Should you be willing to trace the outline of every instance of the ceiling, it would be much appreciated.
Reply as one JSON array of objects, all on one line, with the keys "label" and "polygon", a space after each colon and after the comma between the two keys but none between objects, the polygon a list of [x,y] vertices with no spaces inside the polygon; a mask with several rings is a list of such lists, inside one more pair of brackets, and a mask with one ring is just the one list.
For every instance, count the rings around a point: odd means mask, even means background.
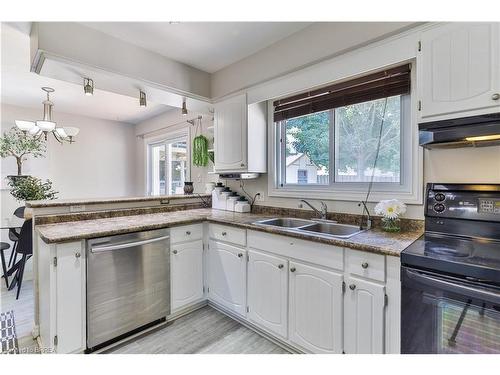
[{"label": "ceiling", "polygon": [[177,61],[179,61],[209,73],[215,72],[281,40],[303,29],[311,24],[303,22],[184,22],[180,23],[158,22],[91,22],[82,24]]},{"label": "ceiling", "polygon": [[93,96],[84,96],[82,86],[67,82],[46,77],[30,72],[30,53],[29,24],[25,23],[8,24],[2,23],[1,30],[1,102],[9,104],[26,107],[39,108],[41,116],[43,109],[42,102],[45,98],[41,89],[42,85],[52,87],[56,90],[51,96],[51,100],[55,103],[54,116],[57,121],[57,112],[63,112],[110,120],[136,124],[170,110],[174,108],[166,105],[153,103],[149,100],[146,108],[139,106],[138,99],[127,96],[96,89]]}]

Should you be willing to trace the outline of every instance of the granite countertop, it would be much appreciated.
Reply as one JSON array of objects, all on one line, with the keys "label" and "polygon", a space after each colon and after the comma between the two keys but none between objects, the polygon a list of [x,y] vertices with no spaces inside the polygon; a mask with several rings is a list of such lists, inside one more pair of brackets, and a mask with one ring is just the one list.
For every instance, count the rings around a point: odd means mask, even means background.
[{"label": "granite countertop", "polygon": [[203,208],[180,211],[116,217],[40,225],[35,227],[42,240],[47,243],[54,243],[67,242],[139,231],[157,229],[205,221],[276,234],[328,244],[393,256],[399,256],[402,251],[422,235],[423,231],[419,229],[397,233],[387,233],[380,230],[374,229],[360,233],[348,239],[332,238],[327,238],[301,233],[292,232],[282,228],[260,226],[251,223],[271,216],[246,213],[239,213],[217,210],[209,208]]},{"label": "granite countertop", "polygon": [[181,194],[177,194],[153,196],[123,197],[100,198],[78,199],[60,199],[50,200],[26,201],[26,207],[33,208],[56,207],[79,205],[101,204],[120,203],[124,203],[147,202],[167,200],[186,199],[195,199],[200,197],[206,198],[211,197],[211,194],[199,194],[195,193],[190,195]]}]

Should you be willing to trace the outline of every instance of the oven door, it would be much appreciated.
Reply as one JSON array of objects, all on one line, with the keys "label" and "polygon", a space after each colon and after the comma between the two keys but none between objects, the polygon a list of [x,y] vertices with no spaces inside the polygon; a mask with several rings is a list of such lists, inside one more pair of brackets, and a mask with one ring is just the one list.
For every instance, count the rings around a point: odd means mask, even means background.
[{"label": "oven door", "polygon": [[403,354],[417,353],[500,353],[500,287],[483,284],[406,267],[402,267],[402,287],[401,350]]}]

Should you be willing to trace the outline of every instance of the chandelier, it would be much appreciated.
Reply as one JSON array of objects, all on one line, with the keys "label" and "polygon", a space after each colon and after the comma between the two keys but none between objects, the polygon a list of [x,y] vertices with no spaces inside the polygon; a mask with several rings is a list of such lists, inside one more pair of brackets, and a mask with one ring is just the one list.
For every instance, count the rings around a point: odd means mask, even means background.
[{"label": "chandelier", "polygon": [[44,109],[43,120],[32,121],[20,120],[15,120],[16,126],[26,135],[28,134],[39,139],[43,136],[46,142],[49,132],[53,135],[58,142],[62,144],[63,142],[74,143],[74,138],[79,134],[79,129],[75,127],[57,127],[55,122],[52,119],[52,111],[54,104],[50,100],[49,94],[55,91],[53,88],[47,87],[40,88],[45,92],[47,97],[45,101],[42,102]]}]

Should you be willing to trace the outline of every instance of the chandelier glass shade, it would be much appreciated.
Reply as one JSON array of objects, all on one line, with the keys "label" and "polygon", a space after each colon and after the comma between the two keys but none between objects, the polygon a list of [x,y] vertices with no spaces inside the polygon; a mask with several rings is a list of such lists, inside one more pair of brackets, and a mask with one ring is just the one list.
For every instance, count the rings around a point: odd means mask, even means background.
[{"label": "chandelier glass shade", "polygon": [[54,104],[50,100],[49,94],[55,91],[53,88],[47,87],[42,87],[42,90],[47,94],[47,99],[43,101],[44,109],[43,120],[32,121],[20,120],[15,121],[17,128],[24,132],[25,135],[28,135],[39,139],[43,136],[46,141],[49,133],[51,133],[57,141],[61,143],[65,142],[72,143],[74,142],[74,137],[79,133],[79,129],[75,127],[57,127],[57,123],[52,120],[52,111]]}]

